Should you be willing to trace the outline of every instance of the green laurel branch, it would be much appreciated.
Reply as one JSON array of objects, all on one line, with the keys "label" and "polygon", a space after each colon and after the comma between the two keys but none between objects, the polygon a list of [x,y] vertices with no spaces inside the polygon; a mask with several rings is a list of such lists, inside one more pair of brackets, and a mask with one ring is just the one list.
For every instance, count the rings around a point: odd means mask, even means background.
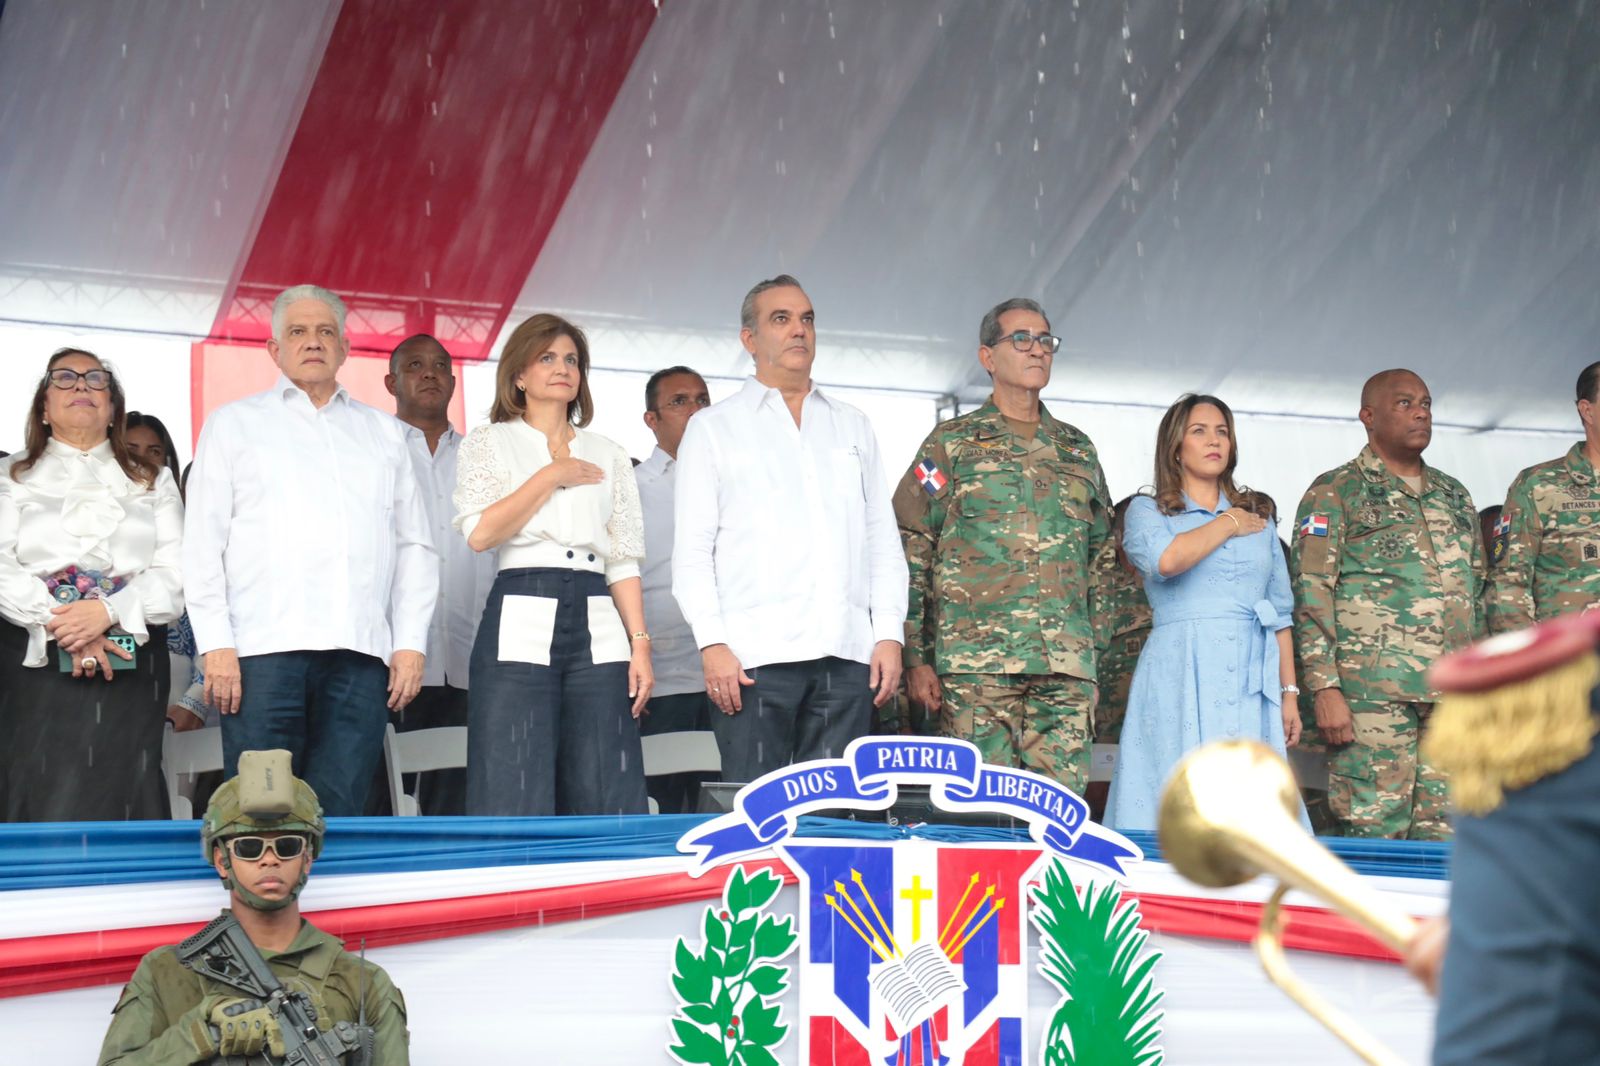
[{"label": "green laurel branch", "polygon": [[789,967],[776,964],[794,948],[798,940],[792,917],[775,918],[766,912],[781,887],[781,878],[765,868],[748,877],[742,865],[736,866],[725,885],[721,904],[709,906],[704,913],[702,950],[696,954],[683,937],[677,942],[672,984],[680,1005],[670,1024],[676,1041],[667,1050],[679,1063],[715,1066],[777,1066],[773,1051],[786,1037],[789,1027],[780,1020],[781,1007],[772,1000],[788,988]]}]

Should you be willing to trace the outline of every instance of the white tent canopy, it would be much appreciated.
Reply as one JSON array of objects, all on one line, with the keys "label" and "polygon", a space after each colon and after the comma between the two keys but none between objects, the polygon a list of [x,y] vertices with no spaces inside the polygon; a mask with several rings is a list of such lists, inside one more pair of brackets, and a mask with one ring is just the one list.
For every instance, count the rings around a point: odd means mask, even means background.
[{"label": "white tent canopy", "polygon": [[[732,380],[746,371],[736,337],[738,300],[754,280],[787,270],[803,279],[819,311],[819,381],[864,389],[891,467],[901,468],[938,414],[981,401],[987,384],[973,356],[982,311],[1011,294],[1040,298],[1065,343],[1048,399],[1095,436],[1118,494],[1146,482],[1157,413],[1182,391],[1215,391],[1242,412],[1243,476],[1289,505],[1314,474],[1352,455],[1362,439],[1352,420],[1361,380],[1388,365],[1416,368],[1432,386],[1441,430],[1431,458],[1465,480],[1481,505],[1498,499],[1516,468],[1561,452],[1576,431],[1571,389],[1600,332],[1600,25],[1581,3],[1013,3],[670,0],[657,11],[641,0],[613,0],[573,19],[522,65],[534,85],[557,82],[588,54],[623,55],[612,95],[582,96],[514,135],[519,87],[501,115],[449,110],[503,76],[484,41],[551,13],[468,2],[426,15],[360,0],[103,4],[85,0],[6,0],[0,10],[0,376],[0,447],[20,444],[20,413],[44,352],[64,338],[90,335],[129,377],[132,406],[161,410],[181,440],[198,412],[181,412],[189,342],[215,334],[244,275],[286,232],[274,220],[292,216],[305,253],[277,255],[319,281],[330,254],[315,238],[358,213],[418,237],[417,288],[475,253],[467,233],[426,236],[444,200],[385,199],[394,160],[326,143],[327,181],[288,196],[305,138],[326,110],[316,88],[364,59],[358,40],[390,58],[332,128],[401,122],[396,159],[415,168],[455,167],[448,195],[468,200],[511,164],[573,166],[570,187],[526,190],[528,216],[548,207],[552,223],[517,245],[515,189],[485,261],[511,244],[530,266],[519,285],[493,292],[458,270],[449,294],[487,343],[534,309],[560,309],[593,329],[603,404],[599,426],[644,455],[639,375],[679,361]],[[408,80],[427,79],[450,121],[472,129],[452,160],[406,156]],[[486,369],[467,374],[468,421],[487,405]],[[424,299],[370,282],[376,306]],[[543,130],[563,120],[585,131],[579,148]],[[645,20],[623,47],[623,20]]]}]

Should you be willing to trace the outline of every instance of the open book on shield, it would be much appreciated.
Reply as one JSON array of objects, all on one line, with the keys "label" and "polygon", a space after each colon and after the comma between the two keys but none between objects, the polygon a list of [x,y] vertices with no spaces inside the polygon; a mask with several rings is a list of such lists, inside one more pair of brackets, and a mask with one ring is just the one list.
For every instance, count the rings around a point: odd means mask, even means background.
[{"label": "open book on shield", "polygon": [[942,950],[935,944],[925,942],[914,947],[902,958],[882,961],[871,978],[871,987],[881,1000],[896,1032],[905,1032],[929,1018],[953,997],[963,992],[966,986]]}]

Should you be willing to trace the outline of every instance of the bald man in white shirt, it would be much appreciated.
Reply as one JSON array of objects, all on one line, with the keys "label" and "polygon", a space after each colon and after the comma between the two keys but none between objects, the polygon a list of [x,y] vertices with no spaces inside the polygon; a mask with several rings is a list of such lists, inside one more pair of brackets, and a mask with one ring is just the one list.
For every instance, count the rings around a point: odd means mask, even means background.
[{"label": "bald man in white shirt", "polygon": [[388,713],[406,706],[422,686],[428,630],[438,588],[438,561],[401,425],[391,416],[353,400],[336,378],[349,350],[343,302],[327,289],[304,284],[283,291],[274,302],[268,350],[281,372],[271,389],[213,411],[202,430],[189,483],[183,556],[185,592],[198,652],[204,656],[206,699],[220,710],[226,776],[234,775],[241,751],[282,748],[292,752],[294,772],[314,787],[328,815],[361,815],[379,757]]},{"label": "bald man in white shirt", "polygon": [[848,742],[869,732],[874,708],[891,698],[899,685],[907,599],[907,569],[873,430],[865,414],[813,385],[816,315],[797,279],[782,275],[755,285],[741,306],[741,343],[752,356],[755,372],[737,395],[711,406],[690,421],[678,451],[673,592],[700,648],[708,695],[720,713],[712,714],[725,781],[748,781],[797,761],[840,756]]},{"label": "bald man in white shirt", "polygon": [[[401,422],[429,522],[433,545],[440,558],[438,596],[429,630],[426,664],[420,693],[394,717],[397,732],[467,725],[471,652],[485,603],[496,574],[496,552],[474,552],[454,528],[453,494],[462,435],[449,422],[449,410],[457,385],[452,358],[441,342],[426,333],[405,338],[391,353],[384,386],[395,399],[395,416]],[[424,815],[464,815],[467,777],[463,767],[421,773],[414,790],[408,781],[406,791],[415,796]],[[385,775],[381,766],[366,807],[369,814],[391,814]]]}]

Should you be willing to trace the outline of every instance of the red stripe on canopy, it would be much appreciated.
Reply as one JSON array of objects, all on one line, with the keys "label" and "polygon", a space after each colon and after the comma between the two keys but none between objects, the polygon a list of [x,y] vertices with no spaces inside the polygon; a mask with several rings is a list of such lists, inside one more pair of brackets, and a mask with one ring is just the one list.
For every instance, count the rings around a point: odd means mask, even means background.
[{"label": "red stripe on canopy", "polygon": [[338,292],[350,305],[353,346],[385,353],[411,332],[432,332],[457,359],[484,359],[543,244],[654,19],[655,6],[645,0],[451,0],[345,0],[252,244],[212,331],[213,340],[262,341],[269,333],[270,300],[285,286],[311,281]]}]

